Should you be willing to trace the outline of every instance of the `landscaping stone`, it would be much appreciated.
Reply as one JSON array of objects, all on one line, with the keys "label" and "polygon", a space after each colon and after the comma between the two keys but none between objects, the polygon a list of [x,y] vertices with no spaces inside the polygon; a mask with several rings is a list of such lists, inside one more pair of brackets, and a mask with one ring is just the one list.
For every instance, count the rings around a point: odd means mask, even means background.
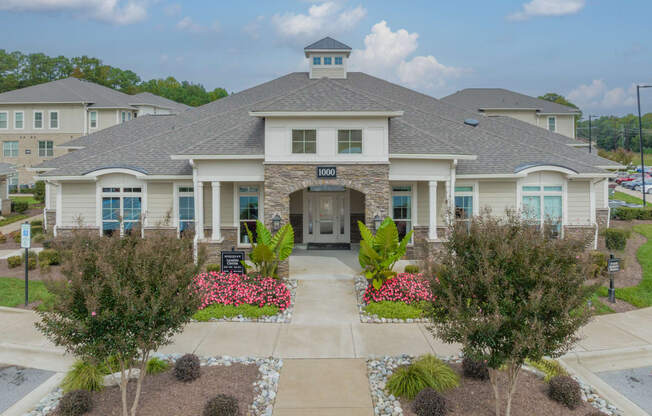
[{"label": "landscaping stone", "polygon": [[373,315],[368,314],[365,310],[366,305],[363,299],[363,297],[368,285],[367,279],[364,276],[358,275],[355,278],[355,288],[358,305],[358,309],[360,318],[360,322],[365,323],[427,323],[430,321],[426,318],[411,318],[407,319],[389,318],[383,318]]},{"label": "landscaping stone", "polygon": [[[386,356],[368,359],[367,364],[368,376],[372,398],[374,405],[374,414],[377,416],[393,416],[402,415],[403,411],[400,402],[386,391],[386,385],[388,378],[398,366],[410,365],[416,357],[404,354],[399,356]],[[580,385],[582,392],[582,399],[606,415],[613,416],[621,416],[624,414],[620,410],[595,393],[591,386],[585,383],[577,377],[572,376]],[[448,363],[461,363],[463,358],[461,353],[460,356],[438,357]],[[541,377],[544,376],[541,372],[528,366],[523,366],[523,370],[531,372]]]},{"label": "landscaping stone", "polygon": [[[251,318],[240,315],[229,318],[211,318],[209,322],[247,322],[270,323],[291,323],[292,318],[298,281],[293,279],[284,279],[283,282],[287,287],[290,292],[290,304],[284,311],[272,316],[265,316],[258,318]],[[193,319],[192,318],[191,322],[199,322]]]},{"label": "landscaping stone", "polygon": [[[283,365],[283,360],[274,358],[241,357],[221,356],[216,357],[200,357],[200,362],[202,366],[229,366],[236,363],[247,365],[257,365],[260,373],[260,378],[254,382],[254,391],[255,395],[253,403],[249,405],[249,414],[253,416],[271,416],[278,388],[278,383],[280,376],[280,371]],[[49,394],[41,400],[35,409],[23,416],[46,416],[56,408],[63,394],[62,389],[57,389]],[[155,353],[151,356],[173,363],[184,355],[179,353],[171,354],[165,354]]]}]

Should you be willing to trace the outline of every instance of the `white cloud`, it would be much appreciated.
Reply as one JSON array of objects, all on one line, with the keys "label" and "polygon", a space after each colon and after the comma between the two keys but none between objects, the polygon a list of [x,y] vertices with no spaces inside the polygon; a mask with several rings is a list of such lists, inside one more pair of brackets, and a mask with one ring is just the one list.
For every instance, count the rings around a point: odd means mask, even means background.
[{"label": "white cloud", "polygon": [[50,13],[56,12],[69,13],[75,16],[83,18],[87,18],[112,24],[121,25],[131,24],[143,20],[147,15],[147,1],[143,0],[4,0],[0,2],[0,10],[4,11],[21,12]]},{"label": "white cloud", "polygon": [[164,13],[169,16],[178,16],[181,12],[182,7],[181,4],[177,3],[172,3],[174,4],[169,4],[164,7]]},{"label": "white cloud", "polygon": [[259,15],[254,21],[250,22],[244,26],[242,30],[253,39],[259,39],[261,26],[265,18],[263,15]]},{"label": "white cloud", "polygon": [[507,18],[510,20],[526,20],[533,17],[544,16],[559,16],[573,14],[577,13],[584,8],[586,3],[585,0],[531,0],[531,1],[522,5],[523,10],[510,14]]},{"label": "white cloud", "polygon": [[372,26],[371,33],[366,36],[364,41],[365,45],[364,49],[352,51],[350,63],[352,69],[367,72],[392,79],[393,78],[413,88],[438,89],[444,87],[448,80],[458,77],[468,70],[442,64],[433,55],[423,56],[416,56],[408,59],[416,50],[418,46],[418,33],[410,33],[404,29],[400,29],[394,32],[387,25],[386,21],[382,21]]},{"label": "white cloud", "polygon": [[622,87],[609,88],[603,80],[593,80],[589,85],[583,84],[570,91],[567,96],[570,101],[581,107],[596,109],[612,110],[621,107],[630,107],[636,104],[635,92],[636,92],[634,83],[626,89]]},{"label": "white cloud", "polygon": [[311,5],[307,14],[293,13],[275,14],[272,18],[272,23],[278,34],[285,38],[300,38],[303,42],[308,38],[329,34],[333,35],[351,30],[365,16],[367,11],[361,5],[355,8],[343,10],[341,5],[337,2],[333,1],[327,1]]},{"label": "white cloud", "polygon": [[176,25],[177,29],[188,32],[198,34],[198,33],[215,32],[219,31],[220,26],[218,21],[214,21],[210,26],[206,26],[195,22],[191,17],[185,15]]}]

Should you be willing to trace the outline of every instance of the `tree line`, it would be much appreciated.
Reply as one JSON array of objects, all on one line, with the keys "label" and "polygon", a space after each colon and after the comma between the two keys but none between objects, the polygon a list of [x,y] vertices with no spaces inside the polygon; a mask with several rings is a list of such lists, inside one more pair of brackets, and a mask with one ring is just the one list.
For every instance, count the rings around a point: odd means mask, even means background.
[{"label": "tree line", "polygon": [[0,48],[0,93],[56,80],[72,76],[78,78],[90,81],[129,94],[148,92],[191,106],[199,106],[229,95],[224,88],[217,88],[208,92],[203,85],[186,81],[179,81],[172,77],[146,80],[142,80],[139,75],[132,71],[111,66],[103,63],[101,59],[84,55],[70,58],[61,55],[53,57],[40,53],[25,54],[19,51],[9,52]]}]

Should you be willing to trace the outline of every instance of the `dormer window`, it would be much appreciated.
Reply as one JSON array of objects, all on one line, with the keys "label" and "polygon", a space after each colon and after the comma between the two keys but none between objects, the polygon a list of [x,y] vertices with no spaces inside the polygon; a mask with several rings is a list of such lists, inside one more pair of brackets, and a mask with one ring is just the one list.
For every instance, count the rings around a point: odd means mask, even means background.
[{"label": "dormer window", "polygon": [[335,65],[342,65],[343,63],[343,58],[341,57],[336,57],[334,58],[335,60]]},{"label": "dormer window", "polygon": [[330,78],[333,79],[346,79],[347,77],[345,60],[350,56],[352,49],[348,46],[331,38],[326,37],[304,48],[304,52],[310,63],[310,71],[309,75],[310,79]]},{"label": "dormer window", "polygon": [[324,57],[324,65],[331,65],[332,63],[332,58],[330,57]]},{"label": "dormer window", "polygon": [[321,57],[313,57],[313,65],[321,65]]}]

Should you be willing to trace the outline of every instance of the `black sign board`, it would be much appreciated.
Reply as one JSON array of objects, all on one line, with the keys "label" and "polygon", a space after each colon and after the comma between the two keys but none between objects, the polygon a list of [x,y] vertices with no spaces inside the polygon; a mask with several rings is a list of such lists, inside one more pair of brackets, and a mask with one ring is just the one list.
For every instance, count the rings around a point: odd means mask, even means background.
[{"label": "black sign board", "polygon": [[221,251],[221,272],[228,273],[245,274],[245,269],[243,263],[245,259],[245,251]]},{"label": "black sign board", "polygon": [[317,178],[330,178],[332,179],[337,177],[337,171],[335,166],[318,166],[317,169]]},{"label": "black sign board", "polygon": [[608,260],[608,272],[612,273],[621,271],[620,270],[620,259],[614,258],[612,258]]}]

